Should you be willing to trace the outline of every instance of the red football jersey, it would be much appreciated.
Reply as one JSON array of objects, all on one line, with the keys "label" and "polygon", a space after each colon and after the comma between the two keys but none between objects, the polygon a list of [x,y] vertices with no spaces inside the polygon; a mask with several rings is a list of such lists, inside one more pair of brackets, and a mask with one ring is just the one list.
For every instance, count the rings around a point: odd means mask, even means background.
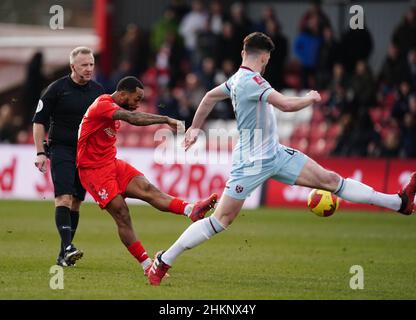
[{"label": "red football jersey", "polygon": [[88,109],[84,116],[80,125],[78,134],[77,157],[77,166],[81,168],[96,168],[105,166],[109,163],[114,161],[116,157],[116,134],[120,126],[120,121],[112,119],[114,112],[122,108],[114,102],[110,95],[105,94],[98,97]]}]

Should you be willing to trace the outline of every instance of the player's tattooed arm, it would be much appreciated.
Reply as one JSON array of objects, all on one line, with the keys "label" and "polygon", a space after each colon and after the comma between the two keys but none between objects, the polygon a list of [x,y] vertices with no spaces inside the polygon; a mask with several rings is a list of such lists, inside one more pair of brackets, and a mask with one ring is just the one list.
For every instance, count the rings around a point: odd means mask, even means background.
[{"label": "player's tattooed arm", "polygon": [[141,112],[133,112],[121,109],[114,112],[113,117],[114,120],[121,120],[133,125],[138,126],[146,126],[156,124],[167,124],[173,129],[179,132],[184,132],[184,126],[182,122],[176,119],[170,118],[170,117],[152,114]]}]

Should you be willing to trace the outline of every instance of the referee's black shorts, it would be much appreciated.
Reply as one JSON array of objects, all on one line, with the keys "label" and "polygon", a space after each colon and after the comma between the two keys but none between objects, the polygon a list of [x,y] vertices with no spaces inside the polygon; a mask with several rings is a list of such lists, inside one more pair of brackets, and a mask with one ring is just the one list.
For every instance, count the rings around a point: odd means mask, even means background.
[{"label": "referee's black shorts", "polygon": [[55,197],[63,195],[71,195],[82,201],[85,199],[86,191],[81,184],[76,166],[76,148],[62,145],[52,145],[50,149],[51,171],[52,179],[54,186]]}]

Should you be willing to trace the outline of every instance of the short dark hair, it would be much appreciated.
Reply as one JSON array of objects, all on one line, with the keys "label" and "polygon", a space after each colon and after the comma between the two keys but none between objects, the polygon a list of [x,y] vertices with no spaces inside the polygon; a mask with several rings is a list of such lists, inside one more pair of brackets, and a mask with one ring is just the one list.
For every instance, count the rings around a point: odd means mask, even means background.
[{"label": "short dark hair", "polygon": [[131,76],[126,76],[128,77],[123,78],[118,82],[117,87],[117,91],[127,91],[131,93],[136,91],[137,86],[138,87],[141,89],[145,88],[144,87],[143,84],[140,80],[135,77]]},{"label": "short dark hair", "polygon": [[244,44],[243,48],[246,52],[250,53],[254,53],[260,51],[265,51],[270,52],[274,50],[275,49],[275,45],[269,36],[261,32],[254,32],[245,37],[245,38],[243,42]]}]

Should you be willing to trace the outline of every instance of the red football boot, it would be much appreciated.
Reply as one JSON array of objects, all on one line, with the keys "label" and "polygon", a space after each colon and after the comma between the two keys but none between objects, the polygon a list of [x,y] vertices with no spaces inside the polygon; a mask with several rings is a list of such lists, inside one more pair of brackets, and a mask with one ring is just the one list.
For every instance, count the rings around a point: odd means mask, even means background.
[{"label": "red football boot", "polygon": [[403,214],[406,215],[411,215],[414,211],[414,201],[416,190],[416,172],[413,172],[407,185],[398,192],[398,194],[402,200],[402,204],[398,212]]},{"label": "red football boot", "polygon": [[218,197],[218,195],[214,193],[209,197],[207,199],[198,201],[195,203],[191,213],[188,217],[194,222],[195,222],[204,218],[207,212],[213,208],[217,201]]},{"label": "red football boot", "polygon": [[148,279],[151,285],[156,286],[160,285],[160,283],[165,276],[167,275],[167,272],[171,267],[162,261],[161,258],[163,251],[159,251],[158,253],[157,251],[155,258],[151,267],[148,273]]}]

